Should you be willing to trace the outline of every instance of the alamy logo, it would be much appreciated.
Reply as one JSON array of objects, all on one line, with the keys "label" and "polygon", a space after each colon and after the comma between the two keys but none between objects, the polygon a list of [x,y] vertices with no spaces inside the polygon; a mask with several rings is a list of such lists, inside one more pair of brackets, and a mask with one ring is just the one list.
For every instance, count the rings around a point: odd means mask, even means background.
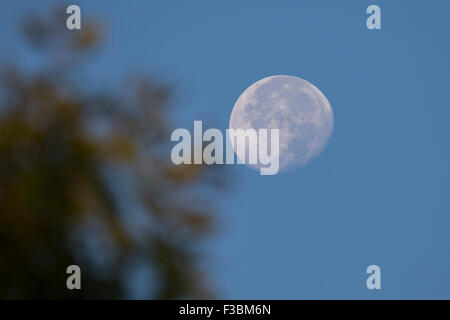
[{"label": "alamy logo", "polygon": [[380,30],[381,28],[381,10],[379,6],[377,5],[371,5],[367,8],[366,13],[371,15],[366,19],[366,25],[369,30]]},{"label": "alamy logo", "polygon": [[71,5],[67,7],[66,12],[66,13],[71,15],[66,19],[66,25],[69,30],[75,30],[73,29],[80,30],[81,28],[81,10],[79,6],[77,5]]},{"label": "alamy logo", "polygon": [[71,290],[75,289],[80,290],[81,288],[81,270],[79,266],[77,265],[71,265],[67,267],[66,272],[66,273],[71,275],[66,279],[66,285],[69,290]]},{"label": "alamy logo", "polygon": [[366,273],[371,275],[367,278],[366,285],[369,290],[377,289],[380,290],[381,288],[381,270],[379,266],[377,265],[371,265],[367,267]]},{"label": "alamy logo", "polygon": [[[171,159],[173,163],[177,165],[184,164],[200,164],[204,163],[209,164],[244,164],[253,165],[259,167],[261,175],[273,175],[278,173],[279,167],[279,129],[245,129],[227,129],[225,140],[226,147],[224,152],[224,139],[221,131],[213,128],[207,129],[203,134],[202,121],[194,121],[194,133],[193,146],[190,132],[186,129],[182,128],[175,129],[171,135],[171,141],[179,141],[179,143],[173,147],[171,154]],[[204,147],[204,142],[210,142]],[[234,156],[235,152],[237,157],[236,162]]]}]

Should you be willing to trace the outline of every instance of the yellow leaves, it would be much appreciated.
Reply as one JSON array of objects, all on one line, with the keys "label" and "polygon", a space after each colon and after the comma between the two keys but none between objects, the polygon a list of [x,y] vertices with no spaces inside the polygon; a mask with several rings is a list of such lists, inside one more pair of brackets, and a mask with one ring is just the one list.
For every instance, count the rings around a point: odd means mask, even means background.
[{"label": "yellow leaves", "polygon": [[212,217],[203,213],[195,212],[189,212],[183,215],[183,221],[185,225],[186,225],[192,230],[198,233],[206,233],[210,231],[211,231],[212,225]]},{"label": "yellow leaves", "polygon": [[[99,26],[85,21],[81,30],[69,32],[64,28],[64,21],[58,21],[61,13],[31,21],[26,30],[29,40],[43,51],[46,60],[38,72],[22,73],[20,68],[4,76],[0,84],[3,111],[0,115],[0,238],[4,240],[0,246],[0,258],[12,263],[0,265],[4,274],[23,282],[10,281],[9,285],[23,297],[64,297],[55,278],[55,269],[47,269],[46,262],[66,266],[82,256],[87,260],[83,272],[97,287],[86,293],[95,298],[122,297],[119,291],[111,293],[111,287],[120,287],[129,258],[134,255],[157,267],[157,277],[164,285],[154,295],[167,298],[196,297],[204,287],[198,262],[199,244],[214,227],[213,200],[201,192],[199,188],[210,188],[223,180],[223,175],[211,175],[219,168],[205,165],[170,166],[170,156],[163,153],[170,142],[167,132],[171,128],[168,107],[172,90],[158,79],[132,84],[132,94],[110,90],[92,91],[88,84],[79,85],[72,71],[78,67],[79,59],[101,40],[103,33]],[[87,217],[100,220],[119,258],[108,267],[115,271],[100,278],[94,267],[95,263],[82,243],[74,240],[73,235]],[[52,259],[36,259],[45,262],[44,267],[38,270],[32,258],[37,247],[49,253]],[[0,296],[8,296],[9,292],[4,279],[0,288]],[[97,234],[87,234],[84,240],[92,240]],[[97,250],[93,253],[101,259],[104,252]],[[140,227],[139,236],[133,226]],[[139,214],[150,219],[140,220]]]},{"label": "yellow leaves", "polygon": [[[51,49],[55,52],[62,49],[71,49],[64,52],[69,55],[71,50],[76,49],[82,50],[91,49],[100,43],[103,37],[104,32],[98,23],[88,18],[83,18],[82,28],[73,32],[67,29],[65,23],[66,14],[64,7],[58,7],[49,14],[41,16],[29,15],[22,27],[22,31],[31,44],[40,49]],[[52,49],[57,48],[57,50]]]},{"label": "yellow leaves", "polygon": [[111,135],[97,142],[98,146],[102,151],[103,156],[107,159],[113,161],[129,161],[135,158],[136,152],[134,144],[132,140],[128,137],[123,135],[117,134],[111,134]]},{"label": "yellow leaves", "polygon": [[74,44],[76,48],[83,49],[91,48],[99,43],[103,37],[103,32],[100,26],[91,21],[84,24],[82,29],[78,32],[75,33]]},{"label": "yellow leaves", "polygon": [[165,173],[168,178],[173,181],[179,183],[195,182],[203,170],[203,165],[180,165],[176,166],[171,166],[166,169]]}]

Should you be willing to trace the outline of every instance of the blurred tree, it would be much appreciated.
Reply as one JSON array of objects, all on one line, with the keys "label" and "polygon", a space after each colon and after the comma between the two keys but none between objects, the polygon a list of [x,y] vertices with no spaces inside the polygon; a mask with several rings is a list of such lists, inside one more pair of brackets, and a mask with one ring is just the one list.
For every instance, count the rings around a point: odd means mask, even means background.
[{"label": "blurred tree", "polygon": [[[145,281],[149,298],[203,298],[211,295],[202,265],[201,243],[212,229],[212,207],[199,190],[206,187],[222,187],[223,174],[217,168],[200,165],[186,166],[171,166],[169,149],[170,123],[168,117],[171,89],[151,79],[140,79],[127,84],[122,92],[94,92],[76,81],[74,75],[77,69],[102,40],[101,28],[88,21],[84,23],[81,31],[66,31],[64,10],[57,10],[48,16],[28,19],[23,28],[27,40],[42,56],[45,62],[38,71],[23,71],[11,65],[2,72],[0,90],[0,298],[127,298],[130,284]],[[73,264],[80,265],[82,272],[82,291],[66,289],[66,267]],[[137,278],[132,276],[143,269],[145,273]]]}]

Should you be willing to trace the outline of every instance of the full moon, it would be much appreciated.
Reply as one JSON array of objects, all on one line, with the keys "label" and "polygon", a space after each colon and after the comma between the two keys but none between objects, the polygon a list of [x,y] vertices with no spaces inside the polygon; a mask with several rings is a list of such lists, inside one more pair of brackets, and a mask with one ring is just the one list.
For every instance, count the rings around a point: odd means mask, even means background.
[{"label": "full moon", "polygon": [[[312,84],[305,80],[294,76],[276,75],[258,81],[246,89],[239,97],[231,113],[229,125],[229,129],[269,129],[279,129],[279,168],[281,172],[305,165],[322,151],[326,145],[333,130],[334,117],[330,104],[324,94]],[[262,166],[258,164],[248,166],[258,169]]]}]

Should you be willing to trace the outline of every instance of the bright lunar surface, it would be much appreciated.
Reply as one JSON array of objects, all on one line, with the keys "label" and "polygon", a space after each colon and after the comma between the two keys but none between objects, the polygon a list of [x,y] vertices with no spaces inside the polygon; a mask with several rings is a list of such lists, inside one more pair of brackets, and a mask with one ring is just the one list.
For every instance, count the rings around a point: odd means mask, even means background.
[{"label": "bright lunar surface", "polygon": [[[323,150],[333,130],[333,112],[327,99],[321,91],[309,82],[294,76],[277,75],[265,78],[253,84],[242,93],[235,104],[231,114],[229,125],[229,129],[269,129],[279,129],[279,158],[280,172],[305,165]],[[260,163],[249,166],[257,169],[261,167]],[[268,140],[270,141],[270,134]]]}]

